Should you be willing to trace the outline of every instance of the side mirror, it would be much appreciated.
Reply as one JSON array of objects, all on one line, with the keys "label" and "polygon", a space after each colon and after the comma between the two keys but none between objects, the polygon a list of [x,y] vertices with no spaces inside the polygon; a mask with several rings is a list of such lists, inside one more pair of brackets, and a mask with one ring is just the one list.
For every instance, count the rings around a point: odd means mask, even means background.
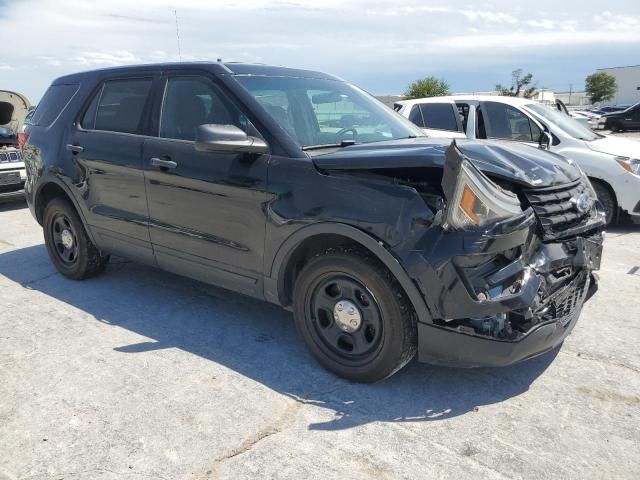
[{"label": "side mirror", "polygon": [[552,136],[551,135],[548,131],[544,131],[540,134],[539,141],[539,148],[546,150],[549,150],[552,144],[553,140]]},{"label": "side mirror", "polygon": [[195,138],[195,150],[205,152],[233,152],[244,153],[263,154],[268,151],[268,145],[261,138],[249,136],[241,129],[233,125],[211,124],[197,126]]}]

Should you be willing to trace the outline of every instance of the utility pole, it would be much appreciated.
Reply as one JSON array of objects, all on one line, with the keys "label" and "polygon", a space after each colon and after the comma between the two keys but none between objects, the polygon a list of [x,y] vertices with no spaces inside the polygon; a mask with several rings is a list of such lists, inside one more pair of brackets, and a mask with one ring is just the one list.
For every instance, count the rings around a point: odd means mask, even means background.
[{"label": "utility pole", "polygon": [[571,103],[572,95],[572,84],[570,84],[569,94],[569,98],[568,103],[569,105],[573,104]]},{"label": "utility pole", "polygon": [[182,62],[181,49],[180,40],[179,27],[179,23],[178,18],[177,9],[174,9],[175,21],[176,30],[177,48],[178,46],[179,61]]}]

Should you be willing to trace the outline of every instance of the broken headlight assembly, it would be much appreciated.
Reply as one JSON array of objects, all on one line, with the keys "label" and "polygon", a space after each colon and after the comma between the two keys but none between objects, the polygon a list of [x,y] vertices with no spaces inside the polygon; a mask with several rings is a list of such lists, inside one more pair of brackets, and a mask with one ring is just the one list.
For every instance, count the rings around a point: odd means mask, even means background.
[{"label": "broken headlight assembly", "polygon": [[444,173],[443,186],[449,184],[445,195],[449,201],[447,212],[446,225],[452,229],[459,230],[469,230],[482,229],[487,226],[522,213],[521,205],[517,195],[503,189],[492,181],[467,160],[466,160],[453,142],[447,153],[447,167]]}]

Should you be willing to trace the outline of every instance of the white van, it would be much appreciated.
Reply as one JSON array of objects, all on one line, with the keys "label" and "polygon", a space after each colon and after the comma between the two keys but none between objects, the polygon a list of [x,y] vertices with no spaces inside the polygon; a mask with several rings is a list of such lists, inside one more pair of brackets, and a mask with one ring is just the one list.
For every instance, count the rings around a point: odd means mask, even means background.
[{"label": "white van", "polygon": [[528,99],[516,97],[492,96],[459,95],[409,100],[397,102],[393,109],[423,128],[428,135],[452,138],[463,135],[469,138],[488,139],[499,139],[522,142],[537,146],[541,145],[576,162],[590,179],[607,213],[607,222],[616,221],[620,210],[629,214],[636,223],[640,223],[640,142],[601,135],[592,131],[558,110]]}]

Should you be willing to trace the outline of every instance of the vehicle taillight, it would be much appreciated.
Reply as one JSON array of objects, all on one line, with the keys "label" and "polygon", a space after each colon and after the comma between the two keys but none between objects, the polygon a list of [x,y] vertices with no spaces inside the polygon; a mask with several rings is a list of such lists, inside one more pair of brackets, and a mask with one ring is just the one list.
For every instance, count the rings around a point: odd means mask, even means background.
[{"label": "vehicle taillight", "polygon": [[24,132],[20,132],[19,134],[18,132],[18,145],[21,151],[28,140],[29,136],[28,133]]}]

